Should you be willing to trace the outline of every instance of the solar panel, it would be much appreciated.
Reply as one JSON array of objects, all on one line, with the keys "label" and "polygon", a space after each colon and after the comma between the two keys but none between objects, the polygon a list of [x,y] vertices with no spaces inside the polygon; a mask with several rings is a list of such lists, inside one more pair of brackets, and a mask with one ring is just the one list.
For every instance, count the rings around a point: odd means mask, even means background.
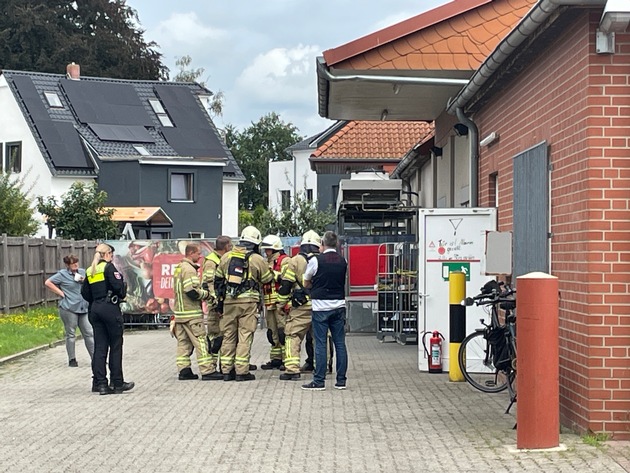
[{"label": "solar panel", "polygon": [[138,143],[153,143],[156,141],[143,126],[133,126],[96,124],[90,123],[89,126],[99,139],[103,141],[127,142]]},{"label": "solar panel", "polygon": [[92,169],[93,165],[86,155],[85,151],[82,145],[77,131],[71,122],[67,122],[46,120],[36,120],[35,125],[49,153],[56,168],[71,168]]},{"label": "solar panel", "polygon": [[120,125],[154,126],[153,122],[149,116],[135,89],[131,84],[98,82],[98,81],[62,79],[60,82],[80,122],[89,123]]},{"label": "solar panel", "polygon": [[30,77],[17,75],[12,77],[14,83],[18,91],[24,102],[29,113],[34,120],[43,119],[48,119],[49,117],[48,112],[43,103],[42,99]]},{"label": "solar panel", "polygon": [[168,113],[176,127],[185,128],[201,128],[211,130],[206,116],[200,107],[198,100],[193,94],[191,89],[186,86],[158,86],[153,87],[161,100],[167,113]]}]

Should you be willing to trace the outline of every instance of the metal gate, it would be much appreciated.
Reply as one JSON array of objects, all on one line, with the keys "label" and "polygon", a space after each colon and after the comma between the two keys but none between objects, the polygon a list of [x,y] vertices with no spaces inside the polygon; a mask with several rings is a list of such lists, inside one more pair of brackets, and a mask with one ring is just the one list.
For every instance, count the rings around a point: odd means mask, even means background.
[{"label": "metal gate", "polygon": [[378,274],[377,279],[377,338],[382,341],[389,336],[399,343],[404,344],[410,341],[417,341],[418,337],[418,274],[417,270],[418,258],[418,250],[416,244],[404,242],[384,243],[378,246],[377,261]]}]

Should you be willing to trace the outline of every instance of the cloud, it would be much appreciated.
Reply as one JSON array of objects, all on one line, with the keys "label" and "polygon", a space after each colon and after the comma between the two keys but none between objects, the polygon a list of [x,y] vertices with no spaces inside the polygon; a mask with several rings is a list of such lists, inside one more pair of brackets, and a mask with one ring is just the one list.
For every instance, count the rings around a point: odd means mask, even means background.
[{"label": "cloud", "polygon": [[266,104],[281,105],[290,108],[292,103],[298,106],[311,101],[315,90],[315,58],[320,52],[320,47],[316,45],[299,45],[293,48],[275,48],[256,56],[250,64],[246,66],[236,80],[236,92],[243,98],[247,98],[257,105]]},{"label": "cloud", "polygon": [[160,22],[152,32],[158,43],[162,46],[169,47],[186,46],[193,47],[208,41],[213,42],[217,42],[225,38],[227,34],[225,30],[218,29],[205,26],[195,11],[185,13],[173,13],[165,20]]}]

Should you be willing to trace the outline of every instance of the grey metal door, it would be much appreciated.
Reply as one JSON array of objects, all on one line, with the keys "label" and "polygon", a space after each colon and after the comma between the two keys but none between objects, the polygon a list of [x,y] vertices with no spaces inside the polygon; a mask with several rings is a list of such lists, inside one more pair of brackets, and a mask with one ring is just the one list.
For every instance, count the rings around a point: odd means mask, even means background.
[{"label": "grey metal door", "polygon": [[546,273],[550,272],[549,257],[549,176],[548,147],[545,141],[514,157],[513,166],[514,175],[513,194],[514,234],[513,249],[513,269],[515,278],[533,271],[541,271]]}]

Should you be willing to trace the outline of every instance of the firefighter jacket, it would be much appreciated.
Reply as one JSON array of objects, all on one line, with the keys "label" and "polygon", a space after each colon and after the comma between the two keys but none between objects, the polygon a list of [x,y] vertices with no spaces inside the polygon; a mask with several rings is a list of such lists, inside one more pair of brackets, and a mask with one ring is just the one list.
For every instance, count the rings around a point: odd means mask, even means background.
[{"label": "firefighter jacket", "polygon": [[[266,260],[260,254],[248,251],[245,247],[237,245],[230,251],[223,255],[216,270],[215,277],[215,289],[220,299],[225,304],[231,304],[239,302],[260,302],[260,294],[263,284],[273,281],[273,275]],[[232,277],[230,273],[230,265],[233,258],[240,261],[242,268],[241,276],[242,280],[238,288],[229,288]]]},{"label": "firefighter jacket", "polygon": [[175,297],[174,314],[175,320],[184,321],[193,319],[203,317],[203,314],[201,301],[209,299],[210,295],[208,291],[203,289],[201,283],[198,271],[200,267],[187,258],[184,258],[175,268],[173,276],[173,281]]},{"label": "firefighter jacket", "polygon": [[309,308],[311,307],[310,297],[303,286],[303,276],[307,267],[308,259],[314,255],[311,254],[307,255],[300,253],[289,259],[287,263],[283,265],[281,276],[280,287],[278,290],[277,303],[278,307],[283,309],[290,301],[293,307],[303,306]]},{"label": "firefighter jacket", "polygon": [[120,301],[126,297],[126,285],[122,275],[111,262],[107,262],[103,260],[96,265],[94,272],[91,265],[86,271],[86,278],[83,283],[81,290],[82,297],[90,304],[99,301],[114,302],[116,299],[111,300],[114,295]]},{"label": "firefighter jacket", "polygon": [[274,278],[272,282],[264,285],[263,287],[264,303],[266,307],[272,307],[275,309],[277,301],[277,292],[280,286],[280,279],[282,267],[284,262],[288,261],[289,257],[285,253],[275,252],[268,258],[268,262],[270,269],[273,273]]},{"label": "firefighter jacket", "polygon": [[217,252],[213,251],[205,257],[203,264],[202,273],[202,285],[204,289],[208,290],[212,298],[216,298],[216,294],[214,284],[216,270],[220,262],[221,257]]}]

